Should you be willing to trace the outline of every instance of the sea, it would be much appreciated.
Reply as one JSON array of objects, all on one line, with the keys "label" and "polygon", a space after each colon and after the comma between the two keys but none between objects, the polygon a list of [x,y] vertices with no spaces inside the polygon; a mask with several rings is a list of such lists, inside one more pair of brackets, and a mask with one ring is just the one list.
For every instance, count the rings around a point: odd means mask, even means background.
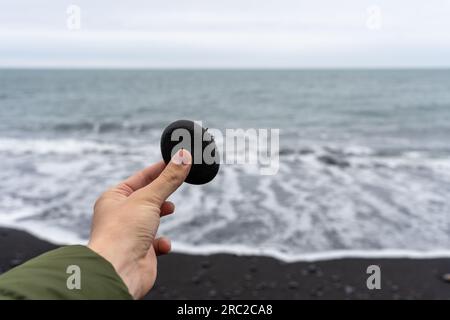
[{"label": "sea", "polygon": [[362,70],[81,70],[1,69],[0,74],[0,225],[24,229],[42,238],[59,243],[84,243],[88,239],[94,201],[103,191],[140,169],[161,159],[160,138],[163,129],[171,122],[182,118],[201,121],[204,127],[220,129],[279,129],[279,167],[276,174],[264,175],[247,164],[222,163],[218,176],[211,182],[201,186],[185,184],[170,198],[176,205],[176,213],[162,219],[159,233],[172,238],[174,251],[196,254],[226,253],[270,256],[287,261],[326,259],[349,256],[427,257],[450,256],[450,70]]}]

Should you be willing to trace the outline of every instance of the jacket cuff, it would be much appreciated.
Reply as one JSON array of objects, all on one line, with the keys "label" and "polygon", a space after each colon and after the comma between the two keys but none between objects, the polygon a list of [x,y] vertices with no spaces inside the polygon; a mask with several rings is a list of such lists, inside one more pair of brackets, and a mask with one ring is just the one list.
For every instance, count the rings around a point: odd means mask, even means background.
[{"label": "jacket cuff", "polygon": [[15,268],[0,276],[0,298],[13,299],[132,299],[128,289],[111,264],[105,259],[87,247],[80,245],[74,245],[53,250],[35,258]]}]

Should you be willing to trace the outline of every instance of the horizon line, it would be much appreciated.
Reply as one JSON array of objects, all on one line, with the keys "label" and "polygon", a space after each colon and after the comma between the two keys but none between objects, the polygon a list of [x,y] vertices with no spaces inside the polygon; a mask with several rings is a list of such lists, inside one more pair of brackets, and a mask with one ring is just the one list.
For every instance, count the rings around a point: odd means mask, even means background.
[{"label": "horizon line", "polygon": [[369,66],[319,67],[262,67],[207,67],[203,66],[193,67],[145,67],[123,66],[4,66],[0,65],[0,70],[68,70],[79,71],[88,70],[104,70],[143,71],[196,71],[194,70],[203,71],[285,71],[332,70],[369,70],[373,71],[380,70],[444,70],[450,69],[450,66]]}]

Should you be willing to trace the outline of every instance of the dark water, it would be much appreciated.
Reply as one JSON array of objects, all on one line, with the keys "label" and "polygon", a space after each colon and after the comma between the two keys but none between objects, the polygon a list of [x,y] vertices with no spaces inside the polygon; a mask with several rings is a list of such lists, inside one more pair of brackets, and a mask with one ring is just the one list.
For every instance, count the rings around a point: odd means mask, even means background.
[{"label": "dark water", "polygon": [[215,128],[280,128],[280,170],[275,176],[261,176],[246,166],[225,164],[215,182],[204,186],[184,186],[174,197],[179,212],[162,223],[161,232],[172,237],[179,249],[194,251],[220,250],[282,253],[287,256],[338,250],[444,250],[450,246],[450,70],[397,70],[245,71],[80,71],[0,70],[0,223],[24,227],[46,237],[63,241],[76,237],[87,238],[93,202],[102,190],[140,168],[160,158],[159,137],[165,125],[179,118],[202,120],[205,126]]}]

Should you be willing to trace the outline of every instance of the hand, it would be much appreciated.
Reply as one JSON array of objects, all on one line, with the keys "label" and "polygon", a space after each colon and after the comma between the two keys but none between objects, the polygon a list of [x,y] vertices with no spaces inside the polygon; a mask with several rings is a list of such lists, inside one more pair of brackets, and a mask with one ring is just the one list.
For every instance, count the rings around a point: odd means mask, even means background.
[{"label": "hand", "polygon": [[157,269],[157,255],[169,253],[171,246],[170,240],[166,238],[155,238],[160,222],[160,217],[170,214],[174,212],[174,204],[166,200],[183,182],[190,171],[192,158],[188,151],[181,149],[174,156],[167,166],[162,161],[144,169],[104,193],[96,202],[88,247],[99,254],[111,263],[128,288],[131,295],[136,299],[143,297],[152,287],[156,279]]}]

